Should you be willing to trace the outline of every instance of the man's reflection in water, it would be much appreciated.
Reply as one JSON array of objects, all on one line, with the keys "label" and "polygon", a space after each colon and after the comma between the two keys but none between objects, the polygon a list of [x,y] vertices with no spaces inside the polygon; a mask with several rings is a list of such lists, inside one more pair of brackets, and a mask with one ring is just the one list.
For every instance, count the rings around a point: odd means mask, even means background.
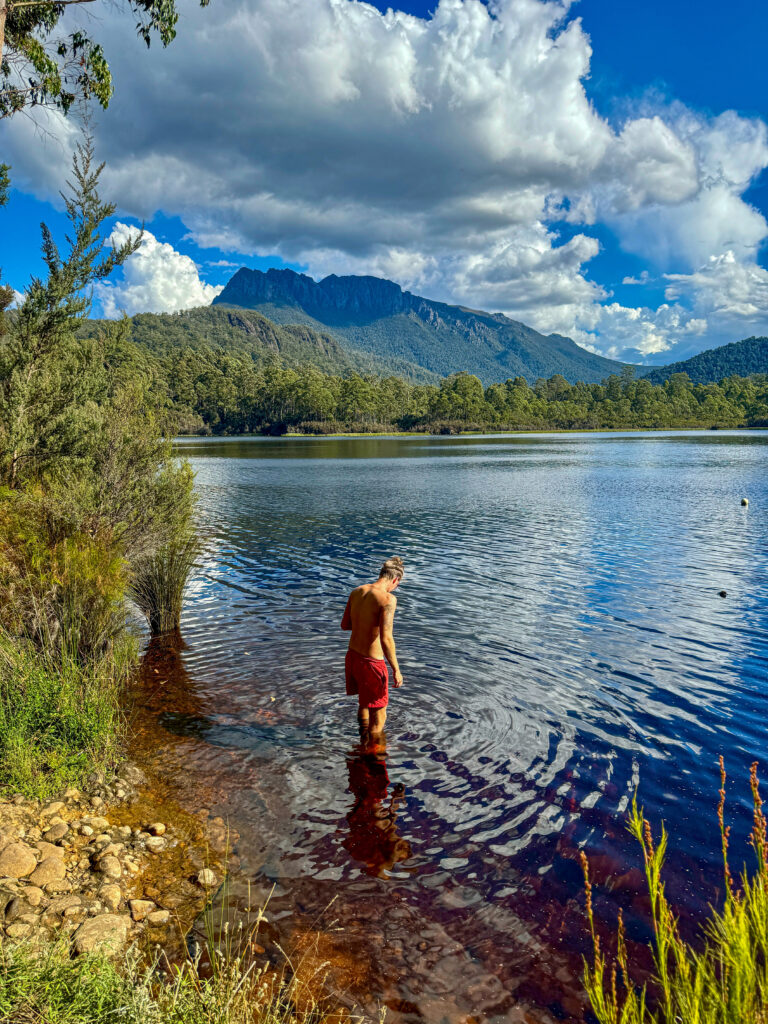
[{"label": "man's reflection in water", "polygon": [[389,797],[389,781],[386,759],[386,737],[383,732],[372,738],[364,732],[360,743],[347,757],[349,789],[354,798],[354,803],[347,816],[349,832],[342,845],[354,859],[364,864],[366,873],[380,877],[386,875],[396,863],[406,860],[411,856],[410,842],[400,837],[396,826],[398,806],[404,799],[405,790],[403,784],[395,784]]}]

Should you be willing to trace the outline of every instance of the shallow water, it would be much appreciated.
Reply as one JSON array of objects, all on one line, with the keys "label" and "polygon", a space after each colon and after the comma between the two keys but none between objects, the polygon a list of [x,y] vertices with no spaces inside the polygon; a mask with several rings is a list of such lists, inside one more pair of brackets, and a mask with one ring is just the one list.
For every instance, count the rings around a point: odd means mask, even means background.
[{"label": "shallow water", "polygon": [[[384,1002],[393,1020],[587,1020],[578,980],[585,944],[578,848],[588,850],[598,882],[597,915],[610,923],[619,905],[629,910],[631,942],[648,940],[635,852],[622,820],[636,785],[650,820],[666,819],[671,835],[670,893],[690,918],[718,896],[717,755],[726,756],[736,865],[747,857],[749,762],[764,758],[768,634],[768,431],[439,438],[183,440],[177,448],[193,462],[209,544],[204,565],[193,583],[183,622],[185,676],[151,698],[163,731],[156,753],[214,813],[229,818],[238,832],[242,872],[231,899],[246,902],[243,878],[252,880],[258,897],[272,889],[270,918],[287,941],[315,942],[317,955],[332,958],[331,983],[370,1010]],[[348,591],[393,553],[407,562],[394,629],[406,686],[392,695],[385,745],[362,750],[356,735],[354,700],[344,697],[343,660],[347,637],[337,628]]]}]

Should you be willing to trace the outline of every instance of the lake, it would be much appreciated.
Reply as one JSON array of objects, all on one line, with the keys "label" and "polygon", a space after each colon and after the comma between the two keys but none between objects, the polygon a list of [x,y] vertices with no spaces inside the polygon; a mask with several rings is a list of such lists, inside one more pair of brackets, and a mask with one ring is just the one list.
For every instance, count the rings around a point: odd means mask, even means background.
[{"label": "lake", "polygon": [[[579,1021],[587,1018],[578,976],[586,943],[579,849],[586,849],[593,866],[597,918],[609,927],[624,906],[633,951],[649,939],[636,851],[624,820],[636,787],[647,817],[670,828],[669,893],[689,923],[721,892],[717,826],[718,754],[725,756],[735,867],[749,859],[749,763],[757,758],[766,774],[766,685],[768,666],[768,431],[655,433],[370,438],[182,439],[176,447],[194,466],[208,548],[188,597],[182,629],[186,645],[173,680],[159,682],[146,702],[158,719],[157,763],[182,777],[190,797],[237,829],[240,865],[229,899],[234,912],[270,893],[270,926],[288,944],[330,964],[329,985],[372,1012],[379,1003],[402,1021]],[[392,693],[385,744],[360,748],[353,699],[344,695],[343,660],[348,637],[338,629],[347,594],[395,553],[406,561],[394,632],[406,686]]]}]

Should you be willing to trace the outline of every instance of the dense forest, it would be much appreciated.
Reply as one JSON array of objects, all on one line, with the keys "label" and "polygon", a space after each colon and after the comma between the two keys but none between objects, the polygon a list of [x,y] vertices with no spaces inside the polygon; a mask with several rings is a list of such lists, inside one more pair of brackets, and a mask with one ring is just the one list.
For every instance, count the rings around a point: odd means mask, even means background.
[{"label": "dense forest", "polygon": [[311,366],[285,366],[278,358],[257,364],[250,358],[210,348],[176,349],[161,356],[144,353],[153,368],[158,396],[172,417],[172,428],[180,432],[223,433],[306,431],[313,434],[337,431],[516,429],[592,429],[768,425],[768,375],[726,378],[718,384],[694,385],[685,374],[677,374],[660,386],[636,377],[631,367],[599,384],[570,384],[559,374],[530,385],[521,376],[485,388],[477,377],[463,372],[433,384],[415,384],[394,376],[362,375],[358,373],[327,374]]},{"label": "dense forest", "polygon": [[747,339],[704,351],[684,361],[657,368],[642,374],[654,384],[662,383],[676,373],[685,372],[694,383],[711,383],[733,375],[745,377],[756,374],[764,374],[768,372],[768,337],[752,337]]}]

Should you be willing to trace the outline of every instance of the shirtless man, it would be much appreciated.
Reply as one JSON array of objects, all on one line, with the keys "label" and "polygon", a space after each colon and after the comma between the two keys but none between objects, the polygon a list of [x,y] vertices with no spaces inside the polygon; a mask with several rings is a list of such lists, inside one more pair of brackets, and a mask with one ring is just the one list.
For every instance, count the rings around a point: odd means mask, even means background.
[{"label": "shirtless man", "polygon": [[403,686],[403,678],[398,665],[392,629],[397,602],[393,593],[405,574],[401,558],[393,557],[384,562],[376,583],[360,585],[350,594],[341,623],[341,629],[352,631],[345,662],[346,690],[347,695],[357,695],[359,703],[358,720],[362,730],[376,736],[383,730],[388,702],[388,673],[385,656],[393,670],[395,688]]}]

